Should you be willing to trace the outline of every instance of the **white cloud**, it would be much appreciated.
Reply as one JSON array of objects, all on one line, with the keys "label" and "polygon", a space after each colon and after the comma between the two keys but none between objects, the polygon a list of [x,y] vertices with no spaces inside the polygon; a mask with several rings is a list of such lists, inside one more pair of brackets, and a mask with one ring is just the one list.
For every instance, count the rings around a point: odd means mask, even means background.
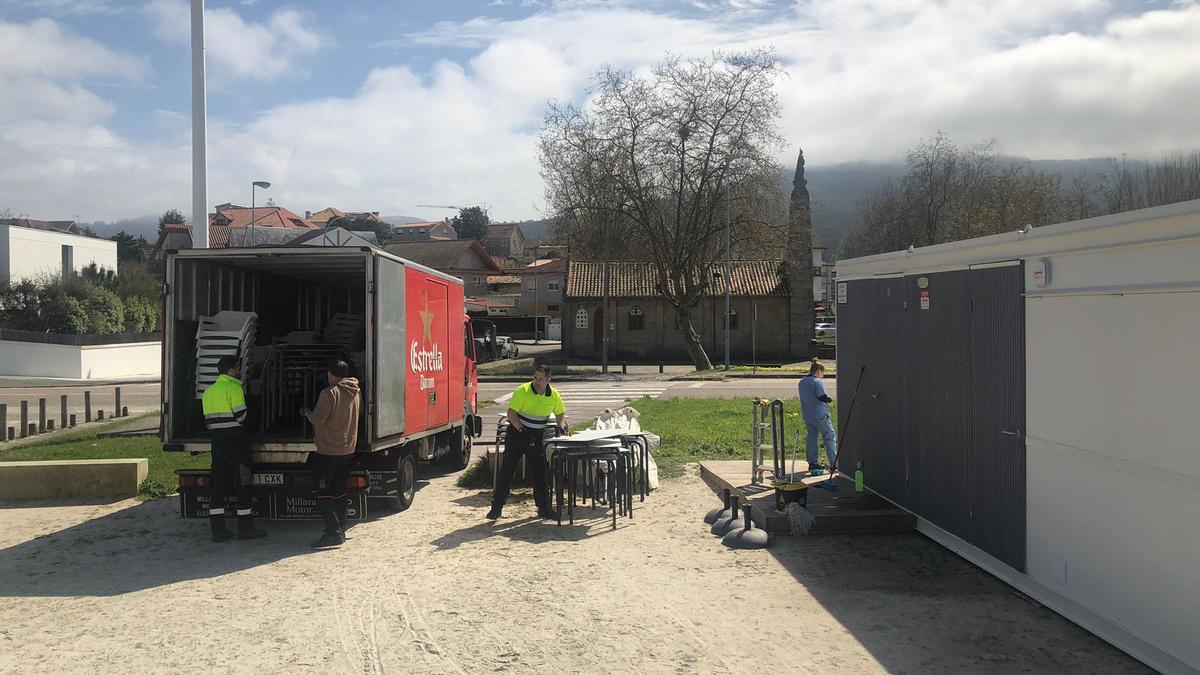
[{"label": "white cloud", "polygon": [[[710,13],[653,11],[617,5],[566,4],[512,21],[484,18],[437,25],[428,32],[400,37],[394,45],[472,46],[478,51],[467,62],[440,61],[425,73],[400,65],[364,73],[362,87],[351,96],[301,101],[259,112],[245,127],[210,119],[210,202],[242,199],[251,179],[271,180],[274,200],[300,211],[328,206],[436,216],[444,213],[413,211],[417,203],[489,203],[498,218],[536,217],[542,194],[535,153],[536,135],[546,99],[582,100],[591,74],[604,62],[641,70],[667,53],[696,57],[720,49],[774,45],[789,71],[777,88],[783,108],[781,161],[789,163],[801,144],[812,165],[859,159],[890,159],[942,128],[963,142],[998,137],[1002,150],[1038,158],[1152,154],[1196,144],[1193,113],[1200,104],[1200,53],[1192,45],[1200,31],[1200,6],[1175,4],[1156,11],[1124,12],[1104,0],[998,0],[989,4],[965,0],[831,0],[765,9],[744,1],[715,3]],[[154,144],[132,144],[104,131],[110,105],[69,78],[41,94],[28,81],[19,98],[44,108],[11,121],[39,121],[0,134],[0,155],[29,163],[20,171],[0,165],[2,193],[30,195],[28,204],[0,204],[47,217],[84,213],[109,218],[178,207],[187,213],[189,156],[186,118],[164,111],[156,117],[168,140]],[[283,11],[253,25],[228,12],[230,30],[209,18],[210,56],[232,78],[285,74],[296,59],[324,44],[303,15]],[[232,45],[262,29],[297,49],[238,52]],[[112,63],[98,74],[129,79],[138,66],[103,52],[87,63]],[[39,69],[76,73],[87,67],[57,52],[37,60]],[[152,3],[152,13],[178,11],[179,2]]]},{"label": "white cloud", "polygon": [[[205,15],[206,60],[213,78],[272,79],[292,72],[299,58],[314,53],[326,45],[329,40],[312,25],[313,21],[308,14],[292,9],[277,10],[264,23],[248,22],[230,8],[206,8]],[[176,44],[187,44],[190,39],[190,8],[183,0],[152,0],[143,8],[158,38]]]},{"label": "white cloud", "polygon": [[0,20],[0,76],[44,76],[54,78],[76,78],[88,75],[108,75],[125,80],[135,80],[145,75],[146,69],[143,61],[113,51],[90,39],[73,34],[51,19],[39,19],[28,23],[17,23]]},{"label": "white cloud", "polygon": [[0,0],[0,7],[9,7],[29,11],[57,16],[81,16],[101,14],[116,14],[126,12],[130,7],[115,3],[114,0]]},{"label": "white cloud", "polygon": [[[154,147],[132,147],[106,126],[113,111],[112,105],[82,84],[84,79],[120,84],[138,84],[146,77],[147,67],[142,60],[112,50],[92,40],[77,35],[48,18],[26,23],[0,22],[0,158],[0,207],[34,216],[64,217],[93,210],[115,214],[122,198],[145,192],[154,180]],[[124,170],[141,169],[132,175],[147,182],[122,181]]]}]

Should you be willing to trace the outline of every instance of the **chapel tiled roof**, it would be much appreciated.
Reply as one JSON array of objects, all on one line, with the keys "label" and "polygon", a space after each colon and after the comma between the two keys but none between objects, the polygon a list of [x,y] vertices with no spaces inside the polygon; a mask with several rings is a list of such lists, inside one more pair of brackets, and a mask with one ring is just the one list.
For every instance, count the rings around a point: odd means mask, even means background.
[{"label": "chapel tiled roof", "polygon": [[[790,294],[781,261],[756,261],[733,261],[732,266],[732,296],[786,296]],[[609,262],[610,269],[609,297],[656,297],[661,295],[657,270],[652,262]],[[569,265],[566,288],[566,296],[576,298],[594,298],[603,296],[604,263],[599,261],[572,261]],[[723,276],[712,281],[705,295],[723,295],[725,291],[725,281]],[[724,264],[716,266],[714,271],[724,272]]]}]

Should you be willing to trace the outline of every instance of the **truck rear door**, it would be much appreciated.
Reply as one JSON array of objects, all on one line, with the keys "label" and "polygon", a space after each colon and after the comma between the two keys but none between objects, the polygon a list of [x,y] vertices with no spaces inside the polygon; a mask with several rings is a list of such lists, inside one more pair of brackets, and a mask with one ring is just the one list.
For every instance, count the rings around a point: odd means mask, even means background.
[{"label": "truck rear door", "polygon": [[373,441],[404,434],[406,419],[406,380],[408,353],[406,342],[408,328],[406,298],[407,267],[393,260],[377,256],[374,260],[374,280],[371,286],[372,294],[373,350],[370,388],[372,395],[367,408],[373,412]]}]

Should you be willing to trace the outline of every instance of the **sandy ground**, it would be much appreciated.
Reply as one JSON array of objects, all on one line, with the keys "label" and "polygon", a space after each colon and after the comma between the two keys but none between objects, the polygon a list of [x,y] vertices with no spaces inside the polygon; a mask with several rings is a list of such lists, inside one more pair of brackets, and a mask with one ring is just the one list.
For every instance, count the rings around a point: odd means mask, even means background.
[{"label": "sandy ground", "polygon": [[357,524],[343,549],[312,554],[306,546],[316,535],[317,523],[267,523],[268,541],[210,544],[205,522],[179,520],[174,500],[94,506],[11,507],[0,510],[0,672],[348,672],[744,672],[769,668],[776,672],[1145,672],[1141,665],[1052,612],[1039,607],[921,536],[784,538],[770,551],[729,551],[709,535],[700,518],[717,500],[693,473],[665,485],[614,532],[599,516],[571,529],[531,520],[530,500],[517,501],[495,525],[483,521],[486,496],[454,488],[451,476],[426,476],[412,510]]}]

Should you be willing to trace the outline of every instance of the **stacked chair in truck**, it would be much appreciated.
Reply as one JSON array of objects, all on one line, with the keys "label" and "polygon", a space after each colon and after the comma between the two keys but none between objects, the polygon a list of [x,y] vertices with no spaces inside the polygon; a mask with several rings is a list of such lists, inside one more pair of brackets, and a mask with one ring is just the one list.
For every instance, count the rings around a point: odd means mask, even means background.
[{"label": "stacked chair in truck", "polygon": [[218,362],[223,356],[233,356],[238,357],[243,374],[247,371],[248,357],[256,341],[257,315],[252,312],[223,311],[211,316],[201,316],[199,322],[196,351],[197,356],[195,398],[200,399],[206,389],[214,383],[219,375]]}]

